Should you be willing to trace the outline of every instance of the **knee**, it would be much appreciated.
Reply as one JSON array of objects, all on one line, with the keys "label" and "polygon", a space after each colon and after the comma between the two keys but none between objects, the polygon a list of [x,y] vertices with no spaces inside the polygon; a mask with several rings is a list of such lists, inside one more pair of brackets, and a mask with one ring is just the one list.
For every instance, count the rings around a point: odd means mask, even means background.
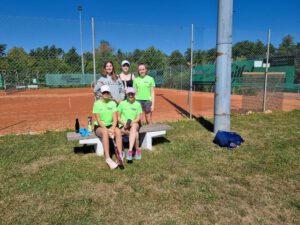
[{"label": "knee", "polygon": [[122,134],[121,133],[120,129],[116,128],[115,131],[116,138],[117,137],[121,137]]},{"label": "knee", "polygon": [[109,136],[109,134],[107,130],[103,130],[102,133],[102,138],[107,139]]}]

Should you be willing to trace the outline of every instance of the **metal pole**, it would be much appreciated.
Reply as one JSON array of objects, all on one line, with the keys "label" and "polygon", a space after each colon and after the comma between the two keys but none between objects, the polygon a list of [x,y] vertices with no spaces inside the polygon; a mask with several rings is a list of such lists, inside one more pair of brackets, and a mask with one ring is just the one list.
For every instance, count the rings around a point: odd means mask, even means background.
[{"label": "metal pole", "polygon": [[231,67],[232,45],[232,24],[233,4],[233,0],[218,0],[218,23],[217,40],[216,77],[216,81],[214,113],[214,133],[217,133],[218,130],[230,131],[230,108],[231,86]]},{"label": "metal pole", "polygon": [[194,36],[194,26],[192,23],[191,32],[191,51],[190,55],[191,53],[190,66],[190,86],[189,103],[189,115],[191,120],[192,118],[192,83],[193,67],[193,52]]},{"label": "metal pole", "polygon": [[94,21],[94,17],[92,17],[92,46],[93,50],[92,48],[93,54],[93,65],[94,81],[94,86],[96,83],[96,69],[95,54],[95,36]]},{"label": "metal pole", "polygon": [[84,62],[83,53],[82,38],[82,24],[81,13],[83,9],[83,8],[80,4],[77,9],[78,9],[79,13],[80,30],[80,39],[81,55],[82,72],[83,76],[85,74],[84,69]]},{"label": "metal pole", "polygon": [[181,69],[180,73],[181,81],[181,91],[182,89],[182,63],[180,67]]},{"label": "metal pole", "polygon": [[265,75],[264,90],[263,107],[263,112],[267,111],[266,110],[266,103],[267,89],[268,73],[269,56],[270,40],[271,32],[270,28],[268,31],[268,41],[267,46],[266,63]]}]

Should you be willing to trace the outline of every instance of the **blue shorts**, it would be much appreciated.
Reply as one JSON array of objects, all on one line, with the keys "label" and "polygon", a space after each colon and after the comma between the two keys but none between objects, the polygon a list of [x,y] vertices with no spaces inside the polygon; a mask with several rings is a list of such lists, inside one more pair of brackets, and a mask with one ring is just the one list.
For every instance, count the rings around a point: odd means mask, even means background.
[{"label": "blue shorts", "polygon": [[138,100],[136,101],[140,102],[141,106],[142,106],[142,110],[147,113],[151,112],[152,101],[148,100]]}]

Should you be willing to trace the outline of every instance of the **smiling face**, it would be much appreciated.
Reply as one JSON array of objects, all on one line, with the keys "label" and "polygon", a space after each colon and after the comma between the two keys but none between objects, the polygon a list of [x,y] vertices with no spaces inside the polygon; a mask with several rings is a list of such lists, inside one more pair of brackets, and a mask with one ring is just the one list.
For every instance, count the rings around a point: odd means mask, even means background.
[{"label": "smiling face", "polygon": [[133,93],[127,93],[127,99],[131,102],[133,102],[135,99],[135,94]]},{"label": "smiling face", "polygon": [[138,72],[140,76],[145,76],[147,72],[146,66],[142,64],[138,66]]},{"label": "smiling face", "polygon": [[102,95],[103,100],[106,101],[110,99],[110,92],[106,91],[105,91],[101,93]]},{"label": "smiling face", "polygon": [[105,69],[106,73],[108,74],[112,74],[113,70],[113,66],[109,61],[107,64],[106,62]]}]

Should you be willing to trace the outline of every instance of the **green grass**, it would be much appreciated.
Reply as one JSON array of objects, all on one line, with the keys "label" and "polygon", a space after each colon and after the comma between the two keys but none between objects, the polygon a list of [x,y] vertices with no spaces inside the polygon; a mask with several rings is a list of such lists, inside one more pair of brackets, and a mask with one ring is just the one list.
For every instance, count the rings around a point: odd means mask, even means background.
[{"label": "green grass", "polygon": [[300,224],[300,110],[288,112],[276,112],[272,114],[232,115],[232,129],[242,135],[245,140],[241,147],[233,151],[215,146],[212,142],[214,135],[196,121],[181,121],[170,124],[175,128],[166,135],[168,142],[161,138],[152,152],[144,151],[142,160],[126,166],[125,170],[109,170],[102,157],[97,157],[93,154],[74,153],[74,147],[79,145],[75,142],[66,142],[66,132],[51,132],[41,135],[0,136],[0,224]]}]

